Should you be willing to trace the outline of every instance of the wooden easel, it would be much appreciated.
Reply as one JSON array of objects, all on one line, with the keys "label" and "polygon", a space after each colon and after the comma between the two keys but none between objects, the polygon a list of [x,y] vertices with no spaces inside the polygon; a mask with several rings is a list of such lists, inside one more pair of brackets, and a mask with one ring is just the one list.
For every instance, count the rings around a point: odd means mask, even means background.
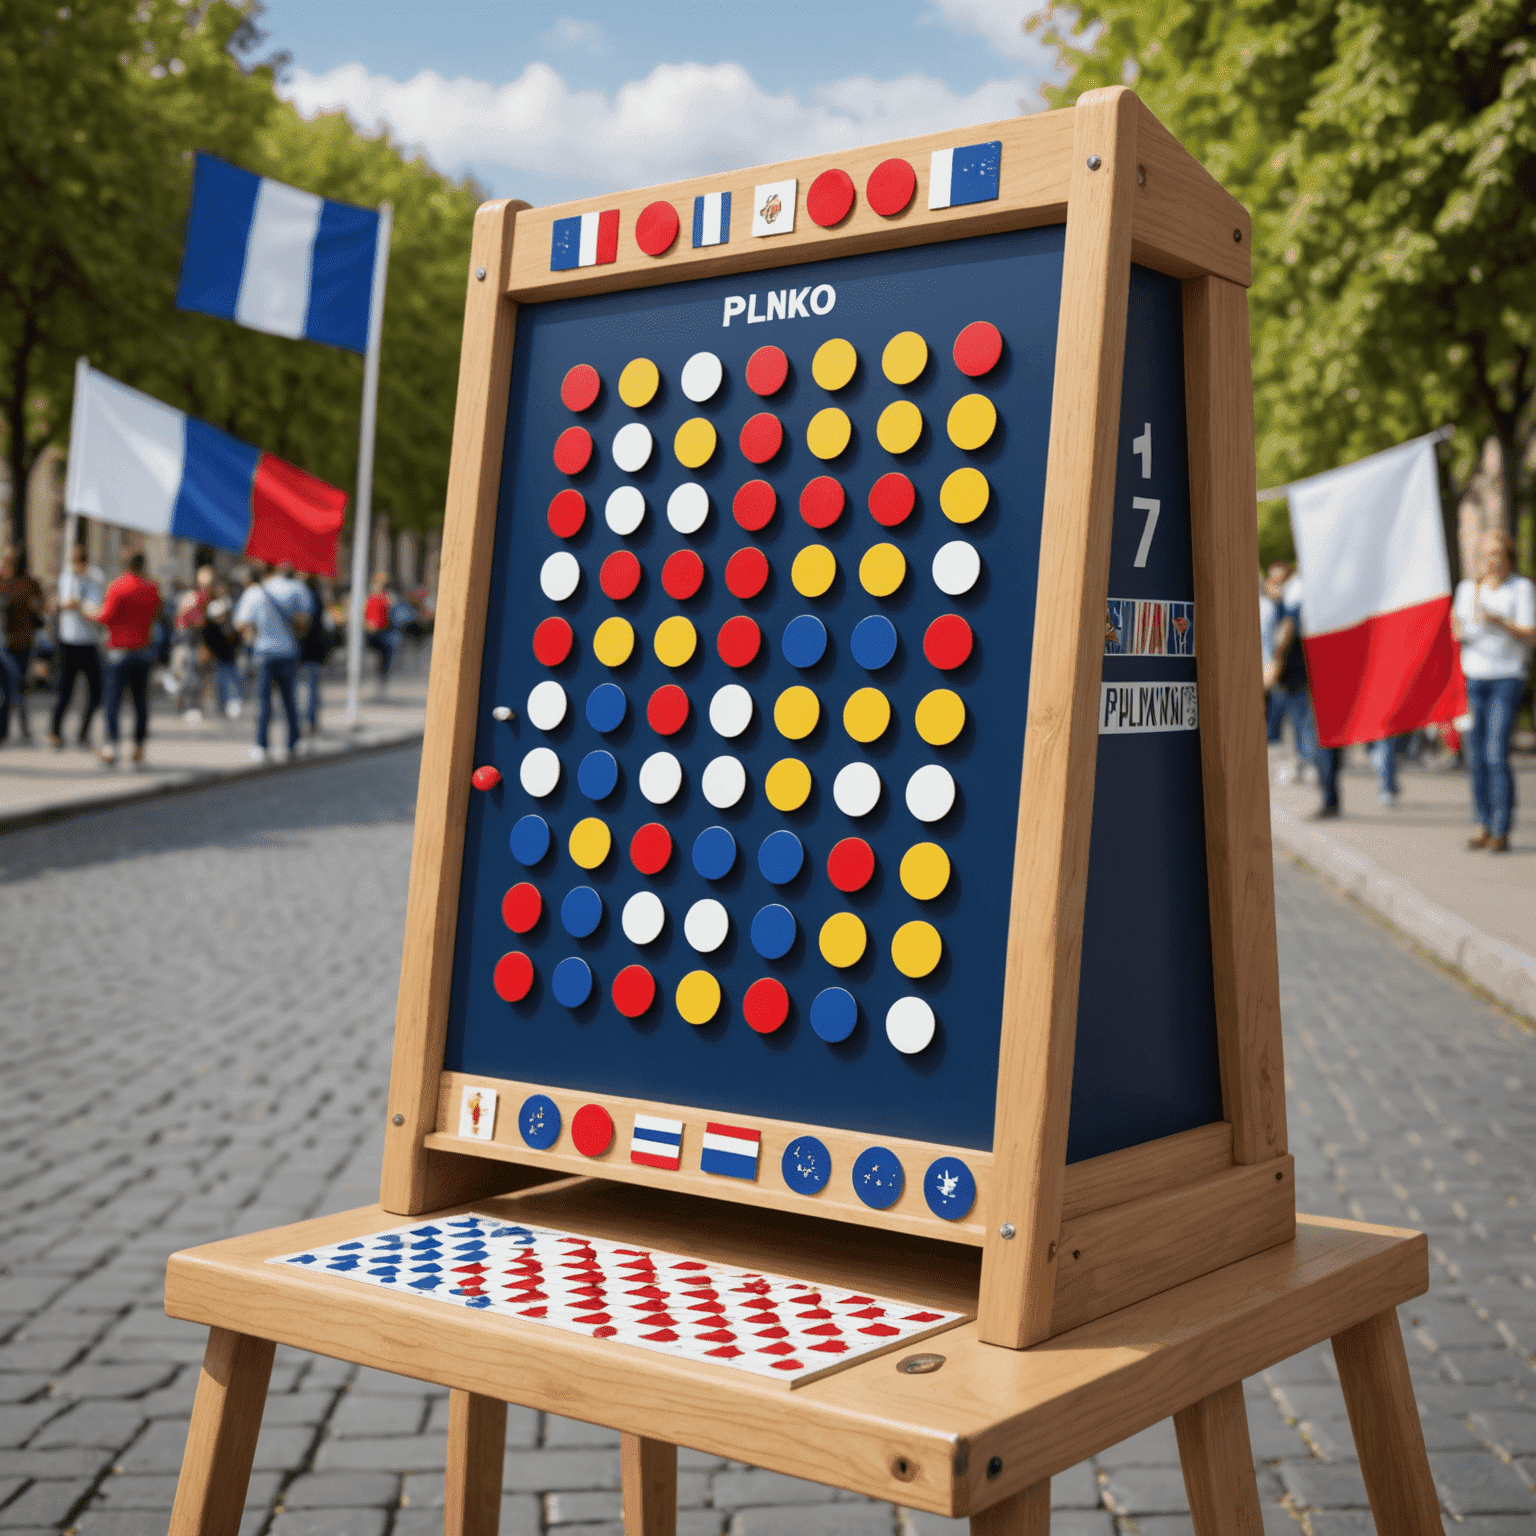
[{"label": "wooden easel", "polygon": [[[1261,1530],[1240,1382],[1245,1376],[1331,1337],[1378,1530],[1420,1536],[1442,1530],[1393,1308],[1428,1287],[1423,1235],[1296,1215],[1286,1143],[1265,756],[1256,684],[1254,464],[1247,328],[1248,219],[1127,90],[1088,92],[1074,109],[978,130],[1004,142],[1004,195],[992,201],[883,222],[861,207],[833,232],[807,225],[774,241],[681,251],[659,264],[635,252],[585,272],[543,270],[552,220],[568,210],[487,204],[476,220],[380,1205],[173,1256],[166,1310],[212,1328],[172,1522],[175,1535],[235,1536],[275,1341],[440,1383],[452,1389],[446,1531],[495,1536],[506,1401],[604,1423],[623,1432],[626,1529],[665,1536],[675,1513],[675,1445],[687,1445],[945,1515],[970,1515],[977,1533],[1045,1533],[1050,1476],[1172,1413],[1200,1536]],[[664,1187],[631,1164],[588,1159],[458,1136],[454,1076],[443,1071],[449,990],[517,304],[1066,221],[1066,246],[1044,512],[1018,838],[1016,843],[993,1150],[975,1159],[979,1192],[973,1220],[946,1225],[917,1210],[888,1216],[847,1198],[797,1202],[761,1185],[674,1173]],[[1132,260],[1181,279],[1196,599],[1202,618],[1199,687],[1211,932],[1224,1119],[1070,1166],[1066,1161],[1128,284]],[[794,1392],[725,1370],[270,1265],[273,1255],[467,1210],[678,1251],[975,1314],[921,1353],[943,1359],[929,1371],[904,1369],[901,1353],[860,1361]],[[923,164],[937,137],[838,157],[857,179],[895,150]],[[683,208],[720,179],[615,198],[624,221],[658,195]],[[825,157],[756,173],[808,181],[833,163]],[[672,1109],[608,1096],[612,1110]],[[769,1143],[783,1123],[757,1121]]]}]

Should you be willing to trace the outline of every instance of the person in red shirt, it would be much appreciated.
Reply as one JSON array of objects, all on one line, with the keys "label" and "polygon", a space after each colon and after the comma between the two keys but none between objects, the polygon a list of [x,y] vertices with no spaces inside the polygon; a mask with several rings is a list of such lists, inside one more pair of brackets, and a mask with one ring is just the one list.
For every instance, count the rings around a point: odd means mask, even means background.
[{"label": "person in red shirt", "polygon": [[364,606],[365,644],[379,654],[378,697],[383,698],[400,635],[393,622],[393,602],[387,590],[388,575],[378,571],[373,578],[372,591]]},{"label": "person in red shirt", "polygon": [[144,577],[145,559],[143,552],[131,549],[122,555],[123,574],[109,585],[99,608],[86,614],[106,629],[105,725],[107,738],[99,752],[103,762],[115,767],[118,759],[119,719],[124,689],[132,695],[135,715],[135,743],[132,756],[133,764],[142,763],[148,730],[148,683],[157,652],[153,642],[153,626],[161,611],[162,601],[158,587]]}]

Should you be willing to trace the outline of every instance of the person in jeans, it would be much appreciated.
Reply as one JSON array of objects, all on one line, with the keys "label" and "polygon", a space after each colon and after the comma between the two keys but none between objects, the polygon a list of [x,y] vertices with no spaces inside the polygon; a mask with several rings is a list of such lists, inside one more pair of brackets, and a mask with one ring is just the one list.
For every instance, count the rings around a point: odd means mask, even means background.
[{"label": "person in jeans", "polygon": [[86,615],[105,627],[107,638],[107,665],[105,683],[105,714],[106,740],[99,751],[103,761],[111,767],[117,765],[120,709],[125,690],[132,696],[135,714],[135,742],[131,762],[142,764],[148,731],[148,683],[159,652],[152,633],[161,609],[161,595],[156,585],[145,578],[145,555],[137,550],[126,550],[122,556],[123,573],[109,585],[99,608],[83,608]]},{"label": "person in jeans", "polygon": [[72,550],[69,568],[59,577],[56,618],[60,655],[60,673],[56,700],[48,741],[55,750],[61,750],[64,715],[69,707],[77,678],[84,676],[87,686],[87,703],[78,728],[79,745],[89,745],[91,721],[102,701],[103,687],[97,628],[85,615],[85,609],[97,609],[104,600],[104,589],[89,569],[86,550],[78,545]]},{"label": "person in jeans", "polygon": [[256,740],[251,756],[256,761],[267,760],[271,714],[271,691],[275,685],[281,698],[288,729],[288,753],[299,751],[301,730],[296,698],[296,687],[301,638],[308,628],[311,596],[305,586],[293,578],[293,566],[285,562],[268,575],[264,566],[256,569],[257,580],[241,595],[233,620],[251,648],[257,671],[257,715]]},{"label": "person in jeans", "polygon": [[328,621],[322,589],[318,577],[310,576],[305,584],[310,595],[310,620],[308,629],[300,640],[300,672],[308,686],[303,713],[309,734],[312,738],[320,732],[319,720],[322,698],[322,677],[324,665],[334,645],[334,630]]},{"label": "person in jeans", "polygon": [[1264,685],[1280,694],[1282,713],[1292,721],[1298,756],[1316,766],[1322,791],[1322,802],[1314,817],[1325,820],[1340,815],[1338,773],[1343,751],[1320,747],[1310,693],[1302,636],[1303,585],[1298,575],[1286,584],[1275,634],[1274,657],[1265,671]]},{"label": "person in jeans", "polygon": [[388,574],[382,571],[374,573],[372,591],[364,606],[365,645],[377,652],[380,659],[377,683],[377,697],[381,699],[385,697],[389,675],[400,637],[394,622],[394,604],[388,592]]},{"label": "person in jeans", "polygon": [[45,605],[42,589],[26,571],[25,557],[12,550],[0,557],[0,615],[4,629],[4,654],[0,658],[0,671],[5,675],[0,681],[0,742],[8,736],[10,714],[13,703],[17,712],[21,738],[30,742],[31,734],[26,709],[25,694],[31,663],[35,632],[42,625]]},{"label": "person in jeans", "polygon": [[1508,534],[1492,530],[1483,535],[1478,546],[1478,577],[1458,583],[1453,603],[1453,625],[1459,643],[1473,725],[1465,741],[1477,831],[1469,840],[1469,848],[1500,852],[1507,850],[1514,807],[1514,782],[1509,762],[1510,741],[1532,648],[1536,646],[1536,586],[1525,577],[1514,574],[1514,543]]},{"label": "person in jeans", "polygon": [[206,610],[199,633],[199,642],[211,660],[220,708],[227,718],[234,719],[241,715],[243,684],[238,664],[239,636],[232,623],[233,608],[226,589],[221,582]]}]

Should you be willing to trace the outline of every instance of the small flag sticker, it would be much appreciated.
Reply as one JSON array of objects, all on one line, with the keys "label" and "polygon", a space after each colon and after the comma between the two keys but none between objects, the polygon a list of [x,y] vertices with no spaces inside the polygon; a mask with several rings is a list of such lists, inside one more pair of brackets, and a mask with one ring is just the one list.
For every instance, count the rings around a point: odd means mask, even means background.
[{"label": "small flag sticker", "polygon": [[995,200],[999,197],[1001,141],[988,142],[932,151],[928,207],[934,210]]},{"label": "small flag sticker", "polygon": [[498,1097],[497,1090],[478,1085],[467,1085],[462,1091],[458,1134],[462,1137],[487,1140],[493,1140]]},{"label": "small flag sticker", "polygon": [[550,270],[559,271],[612,263],[616,261],[620,213],[618,208],[559,219],[553,222]]},{"label": "small flag sticker", "polygon": [[729,242],[732,194],[728,191],[697,195],[694,200],[692,246],[697,249]]},{"label": "small flag sticker", "polygon": [[788,233],[794,230],[797,193],[797,180],[792,178],[781,182],[756,186],[754,195],[752,235],[759,237]]},{"label": "small flag sticker", "polygon": [[634,1121],[629,1156],[632,1163],[674,1171],[680,1167],[681,1145],[683,1125],[681,1121],[650,1116],[637,1113]]},{"label": "small flag sticker", "polygon": [[752,1181],[756,1179],[760,1144],[760,1132],[719,1122],[707,1122],[703,1139],[701,1161],[701,1171]]}]

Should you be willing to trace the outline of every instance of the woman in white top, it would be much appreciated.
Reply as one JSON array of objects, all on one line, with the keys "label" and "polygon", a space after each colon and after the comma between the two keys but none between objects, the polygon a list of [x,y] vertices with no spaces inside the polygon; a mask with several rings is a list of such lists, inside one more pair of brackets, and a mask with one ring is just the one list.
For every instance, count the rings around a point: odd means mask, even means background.
[{"label": "woman in white top", "polygon": [[1478,542],[1478,580],[1460,582],[1454,595],[1453,618],[1473,722],[1466,746],[1478,832],[1468,841],[1471,848],[1500,852],[1506,850],[1513,808],[1513,780],[1508,758],[1515,714],[1522,695],[1531,651],[1536,644],[1536,586],[1527,578],[1514,574],[1514,542],[1508,534],[1490,530]]}]

